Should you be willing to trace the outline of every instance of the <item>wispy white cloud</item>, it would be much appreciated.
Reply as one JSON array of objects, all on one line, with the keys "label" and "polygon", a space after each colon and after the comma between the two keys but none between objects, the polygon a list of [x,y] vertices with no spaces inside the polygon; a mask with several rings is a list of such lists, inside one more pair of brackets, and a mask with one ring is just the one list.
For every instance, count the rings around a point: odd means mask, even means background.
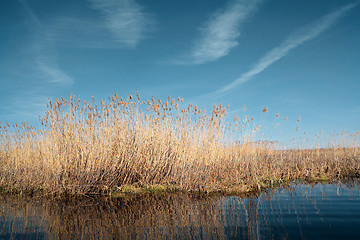
[{"label": "wispy white cloud", "polygon": [[200,38],[195,43],[192,49],[191,54],[192,64],[200,64],[217,60],[218,59],[229,54],[230,50],[238,45],[237,39],[240,35],[241,31],[241,26],[255,11],[258,7],[261,0],[236,0],[230,4],[224,9],[218,11],[210,16],[209,20],[206,22],[205,26],[200,29]]},{"label": "wispy white cloud", "polygon": [[29,42],[27,52],[28,54],[23,56],[28,58],[27,60],[28,64],[28,68],[32,68],[31,71],[35,73],[35,77],[39,77],[47,82],[65,84],[72,84],[73,80],[59,65],[55,59],[53,52],[50,46],[51,44],[45,36],[47,34],[46,29],[36,15],[26,0],[19,0],[23,8],[29,29],[33,31],[33,40]]},{"label": "wispy white cloud", "polygon": [[48,97],[43,94],[49,90],[47,90],[41,87],[37,87],[32,89],[21,89],[15,96],[12,100],[12,108],[8,117],[18,117],[16,118],[23,117],[30,117],[32,118],[40,116],[38,115],[43,115],[46,108],[46,104],[49,102]]},{"label": "wispy white cloud", "polygon": [[36,65],[40,75],[49,82],[53,83],[66,84],[71,84],[74,82],[73,78],[69,76],[66,72],[61,69],[56,62],[52,62],[49,60],[40,58],[36,60]]},{"label": "wispy white cloud", "polygon": [[41,24],[37,17],[30,6],[28,4],[27,0],[19,0],[20,3],[23,7],[23,11],[24,9],[27,19],[29,20],[28,23],[31,23],[33,25],[40,26]]},{"label": "wispy white cloud", "polygon": [[253,77],[263,71],[271,65],[285,56],[293,49],[306,42],[317,37],[319,35],[331,27],[335,23],[345,14],[351,9],[358,5],[357,3],[347,5],[333,12],[326,15],[308,26],[297,31],[293,34],[288,37],[281,45],[273,49],[264,56],[248,71],[243,74],[237,79],[231,83],[223,87],[216,92],[222,93],[230,90],[248,81]]},{"label": "wispy white cloud", "polygon": [[70,16],[61,15],[56,17],[53,19],[49,19],[44,27],[45,31],[44,38],[48,41],[58,46],[69,48],[116,48],[129,47],[118,42],[113,39],[110,32],[105,28],[104,23],[95,19],[88,19],[84,17]]},{"label": "wispy white cloud", "polygon": [[39,114],[43,114],[49,97],[57,92],[64,87],[71,85],[74,81],[70,75],[64,71],[57,58],[57,53],[53,47],[52,42],[45,38],[46,34],[46,29],[43,23],[32,8],[30,1],[23,0],[19,0],[20,8],[25,25],[28,31],[24,31],[22,36],[23,44],[13,49],[13,55],[7,56],[3,62],[7,62],[7,68],[6,77],[10,83],[6,86],[10,90],[4,105],[1,106],[1,117],[9,121],[16,122],[22,119],[35,123]]},{"label": "wispy white cloud", "polygon": [[61,47],[74,48],[104,48],[108,49],[113,48],[134,48],[142,40],[147,37],[149,33],[155,30],[155,21],[152,15],[145,13],[142,6],[138,4],[133,0],[88,0],[88,7],[100,13],[100,17],[89,17],[76,15],[72,15],[71,13],[55,15],[50,19],[47,20],[43,27],[44,31],[43,38]]},{"label": "wispy white cloud", "polygon": [[[10,123],[24,121],[28,121],[31,123],[36,123],[39,115],[43,116],[43,115],[46,110],[46,106],[49,100],[49,96],[51,95],[51,91],[46,87],[48,86],[40,85],[33,86],[19,85],[16,92],[12,92],[10,96],[4,101],[8,100],[7,104],[0,106],[1,114],[1,121],[6,121]],[[13,81],[17,81],[14,78]]]},{"label": "wispy white cloud", "polygon": [[91,4],[91,8],[98,10],[103,14],[105,27],[111,32],[114,39],[117,42],[131,48],[136,46],[140,40],[144,39],[146,33],[152,30],[154,25],[154,19],[150,15],[145,13],[142,6],[137,3],[133,0],[88,0]]}]

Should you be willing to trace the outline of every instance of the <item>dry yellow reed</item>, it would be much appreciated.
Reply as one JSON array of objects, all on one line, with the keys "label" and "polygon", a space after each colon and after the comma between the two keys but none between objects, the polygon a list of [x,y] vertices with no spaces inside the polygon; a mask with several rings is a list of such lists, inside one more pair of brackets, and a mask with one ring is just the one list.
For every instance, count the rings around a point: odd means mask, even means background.
[{"label": "dry yellow reed", "polygon": [[[358,147],[350,148],[338,148],[324,150],[280,151],[271,148],[272,142],[253,142],[252,133],[255,126],[249,116],[241,119],[235,115],[231,124],[224,124],[227,107],[214,105],[210,115],[192,104],[180,109],[182,98],[178,98],[177,102],[169,96],[165,101],[153,99],[142,102],[137,92],[135,99],[131,95],[125,100],[116,94],[109,96],[109,102],[101,100],[98,107],[93,96],[90,104],[70,94],[69,99],[60,98],[49,102],[47,111],[41,119],[42,129],[37,129],[24,123],[10,127],[9,123],[0,128],[0,186],[12,190],[40,190],[59,193],[96,193],[110,191],[129,184],[147,185],[156,184],[174,184],[183,189],[212,191],[240,186],[257,187],[267,181],[278,181],[308,178],[337,178],[347,176],[358,176],[360,167],[360,152]],[[225,142],[228,133],[238,138],[231,142]],[[268,112],[266,106],[262,112]]]}]

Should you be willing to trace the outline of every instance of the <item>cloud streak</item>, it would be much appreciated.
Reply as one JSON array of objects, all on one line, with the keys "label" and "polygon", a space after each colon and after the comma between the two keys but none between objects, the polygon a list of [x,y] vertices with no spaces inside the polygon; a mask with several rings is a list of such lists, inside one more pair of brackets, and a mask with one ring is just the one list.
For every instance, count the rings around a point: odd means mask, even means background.
[{"label": "cloud streak", "polygon": [[30,29],[34,32],[35,39],[29,49],[31,53],[30,59],[28,59],[29,64],[37,74],[36,75],[49,82],[54,83],[67,84],[71,84],[75,81],[64,71],[60,68],[56,61],[52,60],[54,58],[51,53],[52,52],[49,47],[48,39],[43,35],[46,35],[46,31],[42,23],[41,23],[32,9],[28,4],[26,0],[20,0],[19,2],[22,4],[26,19]]},{"label": "cloud streak", "polygon": [[238,0],[228,5],[226,8],[215,13],[210,18],[210,19],[200,31],[201,32],[200,37],[195,43],[191,52],[191,57],[194,64],[200,64],[217,60],[218,59],[229,54],[230,50],[238,45],[238,41],[236,40],[240,35],[240,26],[246,21],[248,17],[252,15],[259,6],[260,0]]},{"label": "cloud streak", "polygon": [[135,47],[139,41],[145,38],[145,33],[152,30],[155,22],[152,17],[148,14],[144,13],[142,6],[138,4],[133,0],[120,0],[116,1],[112,0],[88,0],[91,4],[91,8],[98,10],[103,14],[104,20],[105,28],[111,32],[113,37],[115,41],[128,47],[131,48]]},{"label": "cloud streak", "polygon": [[9,114],[6,115],[6,118],[11,119],[15,121],[19,119],[19,117],[24,118],[22,117],[27,117],[35,119],[38,115],[42,115],[46,109],[46,105],[49,98],[43,94],[48,92],[48,90],[42,86],[38,86],[31,89],[26,88],[22,88],[18,90],[18,91],[12,99],[10,109],[8,109]]},{"label": "cloud streak", "polygon": [[74,80],[65,72],[60,68],[56,62],[52,62],[47,59],[42,59],[40,58],[36,60],[36,64],[37,68],[39,71],[41,76],[49,82],[54,83],[69,85],[74,83]]},{"label": "cloud streak", "polygon": [[37,17],[31,8],[28,4],[26,0],[19,0],[20,4],[23,6],[23,10],[24,10],[29,21],[30,22],[34,25],[36,25],[38,28],[41,24]]},{"label": "cloud streak", "polygon": [[293,34],[288,37],[281,45],[273,49],[260,59],[249,71],[244,73],[237,79],[231,83],[221,88],[216,92],[223,93],[232,89],[248,81],[253,77],[263,71],[271,65],[285,56],[293,49],[306,42],[310,40],[315,38],[328,29],[340,19],[341,17],[358,4],[355,4],[350,4],[343,7],[338,10],[328,14],[324,16],[310,25],[297,31]]},{"label": "cloud streak", "polygon": [[85,48],[102,49],[119,48],[124,47],[122,43],[117,42],[116,40],[112,39],[111,34],[104,26],[102,22],[97,20],[84,18],[80,18],[76,16],[59,16],[54,19],[48,21],[45,27],[45,34],[44,38],[50,42],[54,43],[58,46],[69,48]]}]

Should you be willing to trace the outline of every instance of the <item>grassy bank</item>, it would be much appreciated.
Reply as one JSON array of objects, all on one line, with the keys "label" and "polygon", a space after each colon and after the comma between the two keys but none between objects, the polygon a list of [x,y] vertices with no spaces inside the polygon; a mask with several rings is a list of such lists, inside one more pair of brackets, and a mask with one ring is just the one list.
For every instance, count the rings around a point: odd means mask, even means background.
[{"label": "grassy bank", "polygon": [[47,112],[40,118],[41,128],[35,128],[24,123],[11,126],[7,123],[0,125],[0,186],[8,191],[43,191],[47,193],[68,193],[75,194],[106,193],[119,190],[128,185],[149,186],[174,186],[178,189],[194,191],[212,191],[236,189],[246,191],[259,188],[269,183],[303,179],[333,179],[351,176],[359,176],[360,162],[360,151],[359,147],[304,150],[276,150],[266,143],[254,143],[252,134],[255,127],[251,118],[234,116],[231,121],[224,122],[227,109],[221,105],[213,107],[212,111],[208,113],[191,104],[182,108],[182,99],[148,100],[142,101],[139,96],[129,96],[124,100],[115,94],[104,101],[96,102],[94,98],[90,104],[71,95],[68,99],[61,98],[49,103]]}]

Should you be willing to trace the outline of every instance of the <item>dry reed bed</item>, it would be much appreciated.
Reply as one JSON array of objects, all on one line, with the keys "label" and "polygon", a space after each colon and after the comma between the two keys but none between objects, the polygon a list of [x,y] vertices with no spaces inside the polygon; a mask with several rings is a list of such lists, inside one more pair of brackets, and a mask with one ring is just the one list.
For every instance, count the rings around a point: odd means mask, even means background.
[{"label": "dry reed bed", "polygon": [[288,151],[276,151],[263,144],[251,144],[255,126],[248,116],[239,119],[235,114],[231,122],[225,122],[226,107],[214,105],[211,113],[207,113],[190,104],[184,108],[180,108],[182,100],[169,98],[165,101],[152,99],[143,102],[138,95],[134,98],[130,95],[124,100],[115,93],[106,101],[101,100],[98,106],[93,97],[91,104],[77,99],[71,93],[69,99],[60,98],[49,102],[47,113],[40,119],[42,127],[37,129],[24,123],[11,126],[7,124],[0,126],[0,185],[8,190],[26,190],[30,191],[43,190],[49,193],[69,193],[80,194],[106,192],[119,189],[124,185],[135,184],[140,186],[157,184],[166,185],[176,185],[179,189],[211,191],[232,189],[242,191],[260,187],[265,182],[292,180],[308,178],[339,178],[347,176],[358,176],[360,167],[360,152],[358,147],[350,148],[343,148]]}]

